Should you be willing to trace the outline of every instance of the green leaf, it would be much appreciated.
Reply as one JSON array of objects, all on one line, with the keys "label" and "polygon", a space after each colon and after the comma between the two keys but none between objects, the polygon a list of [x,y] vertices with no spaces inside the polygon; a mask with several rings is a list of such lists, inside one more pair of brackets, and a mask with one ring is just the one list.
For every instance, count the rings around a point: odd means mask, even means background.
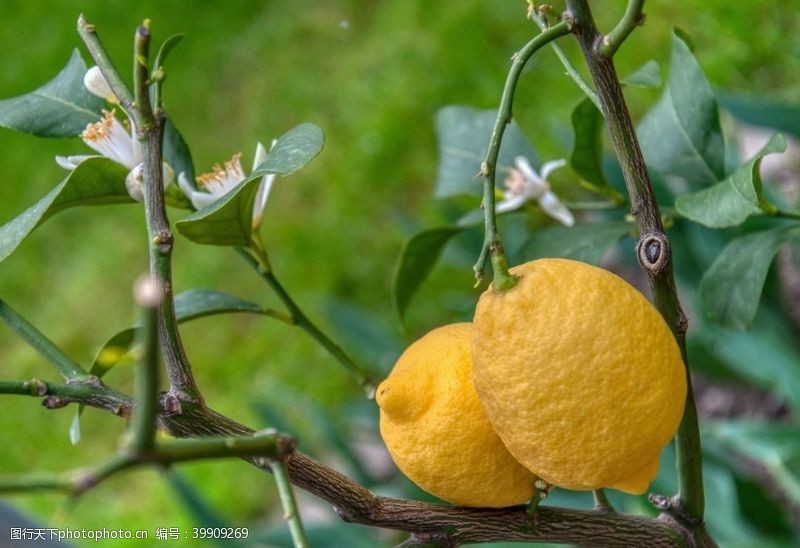
[{"label": "green leaf", "polygon": [[730,112],[734,117],[748,124],[772,128],[800,137],[800,104],[792,104],[748,97],[740,95],[725,94],[720,97],[720,103],[722,107]]},{"label": "green leaf", "polygon": [[787,242],[800,238],[800,227],[791,226],[751,233],[734,239],[727,245],[702,278],[700,285],[700,300],[702,308],[711,319],[721,324],[734,329],[745,329],[750,325],[756,314],[763,286],[771,263],[781,246]]},{"label": "green leaf", "polygon": [[243,300],[223,292],[209,289],[191,289],[177,295],[174,300],[176,317],[179,322],[184,322],[216,314],[245,312],[259,314],[263,313],[264,309],[260,305]]},{"label": "green leaf", "polygon": [[178,33],[172,35],[165,40],[160,47],[153,63],[153,71],[154,71],[163,66],[168,55],[177,44],[185,37],[185,33]]},{"label": "green leaf", "polygon": [[8,257],[33,230],[51,216],[60,211],[71,207],[132,202],[125,187],[124,180],[127,174],[127,169],[109,159],[101,157],[94,157],[85,160],[59,184],[35,204],[0,228],[0,262]]},{"label": "green leaf", "polygon": [[87,68],[76,48],[65,67],[51,80],[34,91],[24,95],[0,101],[0,126],[43,137],[74,137],[80,134],[88,124],[98,121],[104,104],[103,100],[95,96],[85,89],[83,81]]},{"label": "green leaf", "polygon": [[572,167],[586,182],[591,183],[591,189],[606,194],[610,191],[616,193],[610,186],[603,172],[602,165],[603,148],[602,131],[604,124],[604,119],[602,114],[588,98],[581,101],[574,109],[571,117],[574,134],[574,142],[570,162]]},{"label": "green leaf", "polygon": [[287,176],[297,171],[306,165],[320,153],[324,145],[324,135],[322,130],[316,125],[309,123],[304,123],[290,130],[280,137],[271,149],[265,161],[256,168],[252,175],[278,174],[282,176]]},{"label": "green leaf", "polygon": [[[436,117],[436,127],[439,149],[439,161],[435,191],[435,197],[440,198],[461,194],[480,194],[482,190],[481,182],[477,175],[488,150],[488,146],[497,114],[497,110],[482,110],[461,106],[447,106],[438,111]],[[519,155],[526,156],[535,168],[539,168],[538,158],[533,148],[516,123],[512,121],[506,128],[498,157],[497,174],[505,172],[513,165],[515,157]]]},{"label": "green leaf", "polygon": [[662,83],[659,64],[655,60],[650,60],[622,80],[623,84],[650,89],[655,89],[660,87]]},{"label": "green leaf", "polygon": [[674,204],[678,212],[689,219],[709,227],[716,228],[735,226],[742,223],[751,215],[762,211],[762,206],[769,207],[763,195],[759,171],[761,160],[768,154],[783,152],[786,148],[785,138],[780,134],[775,134],[763,148],[750,160],[722,181],[706,189],[679,196]]},{"label": "green leaf", "polygon": [[191,181],[195,181],[195,173],[191,153],[187,145],[182,136],[170,119],[167,119],[164,127],[163,142],[163,152],[164,160],[173,168],[176,179],[180,173],[185,173],[186,177]]},{"label": "green leaf", "polygon": [[239,185],[207,207],[200,210],[176,223],[179,232],[194,242],[203,244],[233,246],[248,246],[251,240],[253,206],[256,193],[261,182],[261,177],[268,174],[288,175],[300,169],[318,155],[323,146],[324,140],[322,131],[312,124],[301,124],[280,137],[269,153],[266,160],[249,176]]},{"label": "green leaf", "polygon": [[640,143],[647,163],[664,174],[685,178],[692,189],[716,183],[724,177],[724,143],[719,121],[718,108],[713,91],[697,61],[686,44],[677,34],[673,35],[670,72],[666,88],[659,101],[645,116],[638,129]]},{"label": "green leaf", "polygon": [[465,228],[456,226],[446,226],[426,230],[416,233],[404,242],[394,273],[392,285],[393,298],[397,315],[402,319],[413,296],[419,287],[432,270],[444,247],[454,236],[462,232]]},{"label": "green leaf", "polygon": [[609,248],[631,233],[633,228],[629,223],[613,221],[600,223],[580,224],[570,227],[555,225],[536,231],[523,247],[522,256],[527,259],[550,257],[556,257],[569,258],[593,264],[598,264]]},{"label": "green leaf", "polygon": [[[257,304],[243,300],[223,292],[209,289],[190,289],[175,296],[174,302],[175,306],[176,319],[180,323],[212,315],[228,313],[247,313],[264,314],[265,310]],[[90,371],[91,374],[101,377],[117,364],[128,354],[136,339],[138,327],[132,327],[119,332],[112,336],[103,346],[97,354]]]}]

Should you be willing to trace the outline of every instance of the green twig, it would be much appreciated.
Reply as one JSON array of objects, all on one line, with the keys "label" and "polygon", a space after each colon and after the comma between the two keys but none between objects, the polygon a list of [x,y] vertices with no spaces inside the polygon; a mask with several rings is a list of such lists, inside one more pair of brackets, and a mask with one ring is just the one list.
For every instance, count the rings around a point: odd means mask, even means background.
[{"label": "green twig", "polygon": [[514,55],[511,67],[508,74],[502,95],[496,121],[492,133],[486,157],[481,165],[480,175],[484,177],[484,192],[483,201],[485,228],[485,235],[483,245],[478,260],[473,268],[478,282],[482,280],[489,254],[493,256],[494,279],[494,287],[499,290],[508,289],[516,283],[516,279],[509,274],[500,236],[497,229],[495,207],[495,181],[496,165],[505,128],[511,122],[513,102],[516,87],[523,69],[530,57],[543,46],[570,32],[569,24],[562,21],[539,34]]},{"label": "green twig", "polygon": [[293,324],[301,328],[324,348],[343,366],[365,391],[370,398],[374,397],[375,385],[370,372],[363,366],[355,361],[337,344],[333,341],[313,323],[299,307],[275,276],[263,247],[256,240],[248,249],[236,248],[239,254],[259,275],[266,282],[288,309]]},{"label": "green twig", "polygon": [[290,531],[295,548],[306,548],[309,546],[303,526],[291,483],[284,462],[280,460],[272,460],[269,464],[275,479],[284,512],[284,518],[288,523]]},{"label": "green twig", "polygon": [[[688,391],[683,418],[679,427],[676,443],[678,467],[680,504],[676,505],[685,520],[693,524],[698,531],[703,530],[704,496],[702,477],[702,459],[697,414],[692,389],[686,350],[686,332],[688,323],[680,303],[675,285],[670,245],[665,233],[657,203],[654,196],[645,164],[612,58],[602,52],[599,37],[587,0],[567,0],[567,15],[573,22],[573,28],[596,87],[611,140],[617,154],[626,184],[640,236],[637,248],[639,263],[647,277],[655,305],[672,331],[679,346],[686,369]],[[629,9],[632,5],[641,7],[641,2],[630,2]],[[623,38],[628,34],[617,34]]]},{"label": "green twig", "polygon": [[77,30],[87,48],[96,64],[100,69],[110,88],[116,97],[120,105],[129,117],[133,120],[133,105],[134,99],[132,95],[101,43],[98,36],[94,25],[87,22],[83,14],[78,17]]},{"label": "green twig", "polygon": [[[594,104],[600,110],[601,108],[597,94],[576,69],[558,43],[554,41],[549,44],[564,67],[567,73],[573,80],[579,88]],[[543,31],[549,28],[549,25],[544,17],[532,11],[530,17],[539,27]]]},{"label": "green twig", "polygon": [[636,27],[642,24],[644,20],[644,15],[642,11],[644,0],[628,0],[625,13],[622,18],[612,31],[603,38],[602,44],[599,49],[599,54],[608,57],[612,57],[621,45]]},{"label": "green twig", "polygon": [[597,489],[593,490],[594,506],[595,510],[605,512],[613,512],[615,511],[612,505],[608,499],[603,489]]},{"label": "green twig", "polygon": [[89,374],[73,360],[67,356],[64,352],[33,325],[20,315],[4,301],[0,299],[0,318],[26,342],[57,369],[64,378],[74,380],[86,378]]},{"label": "green twig", "polygon": [[23,395],[43,398],[43,404],[46,408],[53,409],[60,408],[70,403],[77,402],[109,411],[116,415],[126,417],[130,416],[133,407],[133,403],[128,396],[118,392],[105,386],[95,377],[87,377],[86,379],[64,383],[54,383],[36,379],[25,381],[0,381],[0,394],[13,395]]},{"label": "green twig", "polygon": [[136,371],[136,388],[135,395],[137,404],[130,429],[129,447],[137,454],[148,454],[153,450],[157,428],[157,418],[159,410],[158,392],[159,386],[159,354],[157,325],[158,327],[158,311],[161,300],[161,288],[153,279],[148,276],[137,281],[134,291],[137,304],[142,307],[142,319],[138,331],[143,352]]}]

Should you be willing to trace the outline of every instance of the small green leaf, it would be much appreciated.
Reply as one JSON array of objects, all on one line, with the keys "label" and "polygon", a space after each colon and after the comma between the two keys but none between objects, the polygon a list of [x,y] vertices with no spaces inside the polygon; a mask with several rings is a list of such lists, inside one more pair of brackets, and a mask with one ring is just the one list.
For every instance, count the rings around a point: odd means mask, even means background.
[{"label": "small green leaf", "polygon": [[734,239],[724,249],[702,278],[700,286],[700,301],[703,309],[712,320],[734,329],[745,329],[750,325],[756,314],[763,286],[771,263],[780,248],[784,243],[800,238],[800,227],[792,226],[751,233]]},{"label": "small green leaf", "polygon": [[43,137],[74,137],[80,134],[88,124],[98,121],[104,104],[103,100],[95,96],[85,89],[83,81],[87,68],[76,48],[66,65],[53,79],[34,91],[24,95],[0,101],[0,126]]},{"label": "small green leaf", "polygon": [[195,173],[191,153],[187,145],[182,136],[169,118],[164,125],[163,144],[163,152],[164,160],[173,168],[176,179],[180,173],[184,173],[190,182],[195,180]]},{"label": "small green leaf", "polygon": [[392,292],[397,314],[402,319],[413,296],[419,287],[432,270],[444,247],[454,236],[462,232],[465,228],[457,226],[444,226],[416,233],[404,242],[394,273],[392,285]]},{"label": "small green leaf", "polygon": [[264,310],[260,305],[243,300],[223,292],[209,289],[191,289],[177,295],[174,300],[176,318],[180,323],[215,314],[245,312],[261,314]]},{"label": "small green leaf", "polygon": [[265,161],[256,168],[253,175],[265,175],[274,173],[283,176],[289,175],[297,171],[306,165],[320,153],[324,145],[324,135],[322,130],[314,124],[304,123],[290,130],[280,137],[271,149]]},{"label": "small green leaf", "polygon": [[165,40],[160,47],[153,63],[153,71],[154,71],[163,66],[168,55],[172,50],[186,35],[182,33],[178,33],[172,35]]},{"label": "small green leaf", "polygon": [[555,225],[536,231],[523,247],[522,256],[526,259],[553,257],[569,258],[597,265],[610,247],[618,242],[633,231],[633,226],[627,223],[614,221],[601,223],[581,224],[570,227]]},{"label": "small green leaf", "polygon": [[768,154],[783,152],[786,148],[785,138],[780,134],[775,134],[763,148],[750,160],[722,181],[706,189],[679,196],[674,204],[678,212],[689,219],[709,227],[716,228],[735,226],[742,223],[751,215],[761,212],[764,205],[769,206],[762,192],[762,186],[759,171],[761,160]]},{"label": "small green leaf", "polygon": [[584,185],[593,191],[607,196],[618,201],[624,201],[617,191],[611,186],[605,176],[602,168],[603,152],[602,132],[604,125],[604,117],[594,104],[587,98],[578,103],[572,113],[572,123],[574,134],[574,142],[570,162],[572,167],[584,180]]},{"label": "small green leaf", "polygon": [[94,157],[85,160],[59,184],[35,204],[0,228],[0,262],[8,257],[33,230],[51,216],[60,211],[67,208],[86,205],[99,205],[132,202],[124,183],[127,171],[124,167],[106,158]]},{"label": "small green leaf", "polygon": [[261,182],[261,177],[268,174],[288,175],[300,169],[318,155],[323,146],[324,138],[321,130],[312,124],[303,124],[291,130],[279,138],[263,163],[239,185],[207,207],[200,210],[176,223],[179,232],[194,242],[202,244],[232,246],[248,246],[251,240],[253,207],[256,193]]},{"label": "small green leaf", "polygon": [[622,80],[623,84],[650,89],[658,89],[662,84],[659,64],[655,60],[650,60]]},{"label": "small green leaf", "polygon": [[[480,194],[482,190],[481,181],[478,177],[481,164],[485,158],[497,114],[497,110],[482,110],[461,106],[447,106],[438,111],[436,117],[436,126],[439,148],[439,161],[435,191],[435,197],[440,198],[461,194]],[[505,172],[513,165],[515,156],[526,156],[533,166],[538,169],[539,163],[536,153],[516,123],[512,121],[506,128],[498,157],[497,174]]]},{"label": "small green leaf", "polygon": [[686,179],[692,189],[716,183],[724,177],[724,143],[719,121],[718,107],[713,91],[696,59],[685,42],[677,34],[673,35],[670,72],[665,90],[659,101],[645,116],[637,130],[646,162],[666,175],[672,175]]}]

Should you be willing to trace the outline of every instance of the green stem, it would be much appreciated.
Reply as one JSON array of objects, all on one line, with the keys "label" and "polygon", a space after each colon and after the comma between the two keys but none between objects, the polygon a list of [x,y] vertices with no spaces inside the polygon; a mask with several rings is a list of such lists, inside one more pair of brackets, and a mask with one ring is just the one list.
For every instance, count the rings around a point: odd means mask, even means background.
[{"label": "green stem", "polygon": [[363,366],[355,361],[337,344],[333,341],[313,323],[299,307],[275,276],[263,247],[254,240],[253,244],[247,249],[237,247],[237,251],[243,259],[251,265],[259,275],[266,282],[288,309],[293,324],[301,328],[332,355],[364,389],[369,398],[374,397],[375,385],[370,372]]},{"label": "green stem", "polygon": [[508,74],[502,95],[497,117],[492,133],[486,157],[481,165],[480,175],[484,177],[484,190],[483,201],[485,228],[485,237],[478,260],[473,268],[478,282],[482,280],[486,264],[490,254],[498,259],[493,261],[495,284],[496,289],[504,290],[514,285],[514,278],[509,275],[500,236],[497,229],[495,207],[495,183],[496,165],[505,128],[512,121],[512,109],[515,90],[524,66],[533,54],[545,45],[562,36],[570,33],[570,26],[562,21],[539,34],[514,55],[512,64]]},{"label": "green stem", "polygon": [[139,330],[142,346],[144,350],[136,372],[136,388],[135,395],[137,404],[130,429],[131,435],[129,447],[138,455],[150,454],[155,444],[159,406],[158,394],[159,384],[158,312],[161,289],[149,276],[147,279],[138,281],[135,289],[137,302],[143,308],[142,319]]},{"label": "green stem", "polygon": [[133,120],[133,106],[134,98],[102,45],[96,32],[95,26],[87,22],[83,14],[78,17],[77,30],[87,48],[96,64],[100,69],[111,90],[117,98],[120,105],[129,117]]},{"label": "green stem", "polygon": [[628,0],[625,13],[622,18],[612,31],[605,36],[599,50],[600,54],[607,57],[612,57],[621,45],[636,27],[642,24],[644,20],[644,15],[642,11],[644,0]]},{"label": "green stem", "polygon": [[0,318],[26,342],[57,369],[62,376],[67,379],[82,379],[87,377],[88,373],[69,357],[57,346],[32,324],[20,315],[4,301],[0,299]]},{"label": "green stem", "polygon": [[655,305],[672,331],[680,348],[686,369],[688,391],[683,418],[679,427],[676,443],[678,464],[680,508],[682,516],[701,530],[704,511],[704,496],[702,478],[702,459],[697,415],[690,379],[685,336],[688,323],[680,303],[674,281],[671,252],[634,128],[611,57],[602,51],[600,35],[596,28],[587,0],[567,0],[567,16],[573,20],[573,30],[580,45],[599,96],[608,130],[622,169],[640,236],[637,251],[639,262],[647,277]]},{"label": "green stem", "polygon": [[[592,88],[580,74],[557,42],[553,41],[550,45],[564,67],[568,75],[576,83],[579,88],[592,102],[600,111],[601,107],[596,93]],[[535,11],[531,13],[531,18],[539,27],[542,31],[547,30],[549,26],[545,18],[539,15]]]},{"label": "green stem", "polygon": [[280,460],[270,461],[270,467],[275,479],[284,512],[284,517],[288,523],[295,548],[307,548],[309,544],[302,523],[295,498],[294,493],[284,462]]}]

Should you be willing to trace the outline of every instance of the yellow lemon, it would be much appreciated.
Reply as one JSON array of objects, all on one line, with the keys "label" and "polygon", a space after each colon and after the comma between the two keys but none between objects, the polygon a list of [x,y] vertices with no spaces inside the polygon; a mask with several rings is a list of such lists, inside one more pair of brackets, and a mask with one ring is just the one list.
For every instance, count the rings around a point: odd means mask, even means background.
[{"label": "yellow lemon", "polygon": [[681,354],[672,333],[656,309],[634,287],[608,271],[576,261],[560,259],[541,259],[510,269],[520,280],[513,288],[499,294],[490,288],[480,298],[474,318],[474,383],[490,422],[514,457],[546,482],[569,489],[585,490],[609,487],[635,494],[643,493],[657,473],[660,452],[675,434],[683,413],[687,387]]},{"label": "yellow lemon", "polygon": [[459,505],[482,507],[504,507],[522,503],[532,498],[536,478],[509,454],[487,420],[473,385],[471,348],[473,336],[472,323],[458,323],[434,329],[406,349],[387,378],[378,387],[376,397],[380,410],[380,432],[394,461],[403,473],[423,489],[440,498]]}]

